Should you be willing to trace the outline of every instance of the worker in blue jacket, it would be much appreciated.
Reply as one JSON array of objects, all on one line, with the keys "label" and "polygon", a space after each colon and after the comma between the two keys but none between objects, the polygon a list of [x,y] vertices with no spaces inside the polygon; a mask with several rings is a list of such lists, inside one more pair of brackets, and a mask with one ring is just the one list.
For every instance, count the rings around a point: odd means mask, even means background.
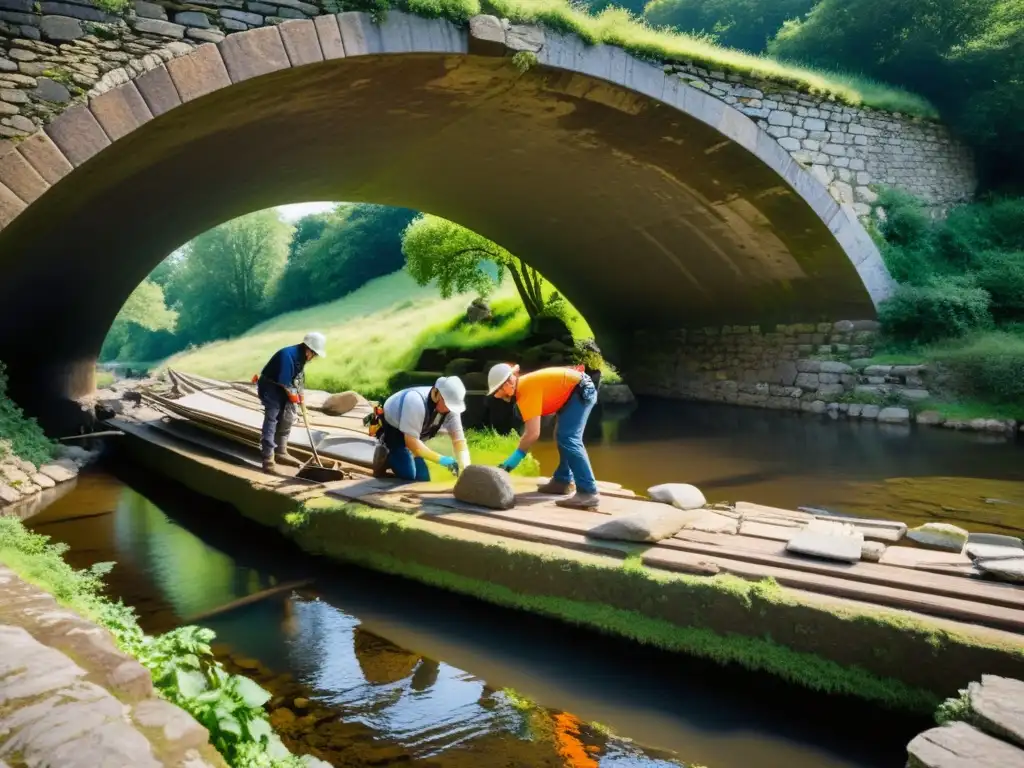
[{"label": "worker in blue jacket", "polygon": [[313,357],[326,357],[326,340],[324,334],[312,332],[305,336],[302,343],[280,349],[267,362],[257,380],[257,393],[265,409],[260,442],[263,471],[275,475],[277,462],[294,465],[299,463],[287,453],[288,438],[296,416],[296,406],[301,403],[305,366]]}]

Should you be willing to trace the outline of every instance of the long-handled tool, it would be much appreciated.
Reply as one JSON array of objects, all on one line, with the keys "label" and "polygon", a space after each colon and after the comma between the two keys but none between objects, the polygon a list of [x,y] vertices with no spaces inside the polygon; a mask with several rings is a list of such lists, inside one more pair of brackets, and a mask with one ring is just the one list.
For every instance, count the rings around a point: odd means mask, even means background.
[{"label": "long-handled tool", "polygon": [[[301,393],[299,405],[312,452],[312,458],[302,466],[296,476],[300,478],[322,483],[346,479],[343,471],[333,468],[325,467],[319,455],[311,430],[307,410]],[[311,466],[311,461],[315,461],[317,466]]]}]

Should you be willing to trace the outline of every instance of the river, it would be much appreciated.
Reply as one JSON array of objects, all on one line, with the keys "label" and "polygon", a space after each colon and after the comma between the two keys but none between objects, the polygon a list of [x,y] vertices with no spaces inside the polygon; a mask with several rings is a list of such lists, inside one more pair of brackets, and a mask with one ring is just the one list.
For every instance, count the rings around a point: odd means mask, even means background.
[{"label": "river", "polygon": [[[362,570],[313,561],[273,532],[249,523],[232,510],[128,466],[86,473],[74,489],[27,523],[71,546],[69,558],[77,567],[111,559],[119,564],[107,578],[111,593],[138,609],[144,629],[156,633],[196,620],[219,633],[218,655],[231,669],[250,675],[274,693],[272,719],[294,749],[311,750],[338,766],[408,764],[438,768],[706,766],[710,768],[898,768],[905,763],[905,743],[928,722],[892,715],[860,703],[812,694],[766,677],[689,660]],[[639,490],[661,481],[693,482],[713,501],[742,499],[789,507],[804,505],[911,520],[943,519],[963,522],[973,530],[1021,531],[1024,476],[1016,444],[938,430],[890,429],[871,424],[837,423],[773,412],[644,400],[625,417],[596,416],[587,433],[588,444],[598,475]],[[310,580],[311,585],[233,609],[233,602],[275,585]],[[552,470],[555,450],[548,441],[536,449],[545,473]],[[523,707],[521,696],[538,703]]]}]

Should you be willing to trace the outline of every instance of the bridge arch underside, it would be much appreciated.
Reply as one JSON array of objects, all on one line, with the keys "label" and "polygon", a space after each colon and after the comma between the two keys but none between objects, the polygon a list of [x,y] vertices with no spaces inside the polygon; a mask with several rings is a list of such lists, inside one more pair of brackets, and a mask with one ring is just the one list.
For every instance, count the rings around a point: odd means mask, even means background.
[{"label": "bridge arch underside", "polygon": [[555,283],[605,337],[623,339],[636,329],[873,317],[873,302],[845,247],[814,208],[769,165],[715,128],[675,108],[602,80],[538,65],[523,76],[506,59],[469,55],[412,54],[349,58],[289,69],[238,83],[170,110],[107,147],[59,181],[0,232],[0,360],[9,363],[13,392],[33,409],[56,394],[73,397],[91,386],[91,369],[103,338],[124,299],[155,265],[176,247],[210,227],[253,210],[290,202],[321,200],[365,201],[429,211],[466,225],[523,256]]}]

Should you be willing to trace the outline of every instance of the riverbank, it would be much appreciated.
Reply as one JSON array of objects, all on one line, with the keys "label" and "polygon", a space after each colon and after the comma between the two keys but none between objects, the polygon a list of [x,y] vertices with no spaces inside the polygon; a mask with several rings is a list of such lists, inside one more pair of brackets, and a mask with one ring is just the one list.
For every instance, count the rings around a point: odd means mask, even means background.
[{"label": "riverbank", "polygon": [[[125,457],[163,473],[196,491],[231,504],[249,518],[280,531],[310,553],[389,572],[496,603],[535,612],[693,655],[764,670],[806,687],[866,698],[890,706],[923,711],[981,674],[995,671],[1019,676],[1024,669],[1024,623],[1017,630],[1020,590],[920,569],[912,562],[889,566],[866,563],[847,566],[786,556],[784,542],[734,537],[733,546],[692,536],[643,545],[589,538],[585,532],[603,515],[561,511],[535,494],[529,509],[504,513],[451,503],[443,486],[417,487],[363,477],[322,487],[261,473],[238,452],[212,450],[214,438],[200,438],[205,448],[174,428],[118,421],[127,434]],[[611,494],[605,512],[620,513],[666,507]],[[924,654],[934,661],[926,666],[911,662]],[[959,561],[959,555],[947,554],[938,560]],[[973,618],[960,610],[974,604]]]}]

